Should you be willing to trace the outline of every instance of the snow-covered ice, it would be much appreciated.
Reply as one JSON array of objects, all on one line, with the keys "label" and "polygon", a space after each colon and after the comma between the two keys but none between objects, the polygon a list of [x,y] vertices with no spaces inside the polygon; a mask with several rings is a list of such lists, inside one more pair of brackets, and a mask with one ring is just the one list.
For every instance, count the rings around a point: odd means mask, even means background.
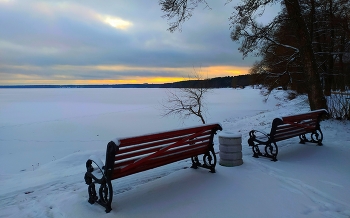
[{"label": "snow-covered ice", "polygon": [[[235,167],[226,167],[217,165],[215,174],[208,173],[207,169],[190,169],[191,161],[186,160],[112,181],[114,194],[111,213],[106,214],[102,206],[88,204],[87,186],[84,181],[85,162],[91,155],[103,160],[107,143],[113,139],[183,128],[200,125],[199,119],[194,117],[187,120],[180,120],[176,117],[161,117],[161,102],[166,96],[164,89],[0,89],[0,217],[163,217],[340,217],[350,217],[350,121],[325,120],[320,124],[324,135],[323,147],[312,144],[299,144],[297,138],[289,139],[278,143],[279,148],[278,161],[274,162],[264,158],[253,159],[251,148],[247,145],[248,132],[253,129],[269,132],[273,118],[309,111],[305,95],[289,101],[285,92],[281,90],[274,91],[266,102],[258,89],[247,88],[245,89],[215,89],[208,93],[206,100],[207,109],[206,114],[206,123],[220,123],[223,128],[222,134],[226,133],[242,135],[243,155],[243,165]],[[218,134],[214,138],[215,150],[219,151]]]}]

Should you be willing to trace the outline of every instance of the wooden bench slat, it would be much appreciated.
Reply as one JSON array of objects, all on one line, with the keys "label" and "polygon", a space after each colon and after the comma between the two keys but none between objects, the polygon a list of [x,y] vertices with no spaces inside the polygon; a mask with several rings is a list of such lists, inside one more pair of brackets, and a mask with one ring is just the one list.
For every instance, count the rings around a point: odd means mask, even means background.
[{"label": "wooden bench slat", "polygon": [[[160,156],[155,157],[157,158],[168,157],[170,153],[171,154],[173,153],[175,154],[179,154],[187,152],[191,152],[191,155],[195,149],[200,152],[204,152],[206,148],[206,144],[205,143],[201,143],[203,144],[190,146],[180,149],[182,148],[178,148],[171,150],[170,150],[164,153]],[[129,165],[133,163],[143,157],[136,157],[127,160],[123,160],[115,163],[114,166],[116,168],[122,168]],[[198,155],[197,153],[196,155]],[[152,159],[154,159],[153,157]]]},{"label": "wooden bench slat", "polygon": [[322,114],[327,114],[328,112],[324,109],[319,109],[321,110],[316,110],[301,114],[294,115],[282,117],[283,122],[284,121],[291,120],[293,121],[298,120],[304,120],[308,118],[313,118],[318,119],[321,113]]},{"label": "wooden bench slat", "polygon": [[302,134],[306,134],[308,132],[302,131],[298,131],[300,132],[295,131],[297,132],[292,132],[288,134],[278,135],[274,137],[273,141],[278,142],[276,141],[281,141],[286,139],[296,137],[302,135]]},{"label": "wooden bench slat", "polygon": [[[127,153],[123,152],[121,153],[117,153],[115,156],[115,161],[119,161],[123,159],[127,159],[128,158],[146,154],[152,153],[157,151],[170,145],[172,144],[167,143],[169,144],[157,144],[154,147],[145,149],[140,149],[133,151],[131,151]],[[176,147],[178,148],[191,145],[193,144],[196,146],[198,146],[200,142],[208,144],[210,139],[210,136],[205,136],[207,137],[196,138],[195,140],[187,141],[182,144],[180,144],[177,146]]]},{"label": "wooden bench slat", "polygon": [[165,157],[161,159],[152,160],[148,161],[146,165],[142,165],[136,168],[133,168],[127,171],[122,171],[122,169],[115,169],[113,174],[112,177],[114,179],[119,178],[130,175],[140,172],[148,170],[159,166],[160,165],[165,165],[178,161],[190,158],[190,157],[195,156],[204,152],[206,150],[204,149],[198,149],[191,152],[186,153],[186,155],[178,156],[180,155],[174,155],[166,157]]},{"label": "wooden bench slat", "polygon": [[132,146],[136,144],[138,144],[156,141],[172,138],[178,137],[179,136],[183,136],[190,135],[194,132],[198,132],[199,131],[203,132],[203,134],[210,134],[211,130],[215,127],[214,125],[210,125],[205,127],[198,127],[187,129],[178,130],[169,132],[160,133],[149,135],[140,136],[131,138],[125,138],[119,139],[120,144],[119,147],[123,147]]},{"label": "wooden bench slat", "polygon": [[286,128],[276,128],[276,130],[274,134],[275,135],[282,134],[295,131],[305,131],[309,130],[312,126],[298,126],[290,125]]},{"label": "wooden bench slat", "polygon": [[273,135],[277,135],[291,132],[300,131],[306,131],[306,130],[311,128],[307,127],[303,127],[293,126],[288,127],[290,128],[279,129],[281,128],[276,129],[275,134]]},{"label": "wooden bench slat", "polygon": [[318,117],[317,113],[316,115],[310,115],[298,116],[282,117],[282,119],[284,122],[287,121],[299,122],[305,120],[312,119],[310,120],[315,119],[317,119],[317,115]]},{"label": "wooden bench slat", "polygon": [[277,134],[285,132],[292,131],[296,129],[303,129],[305,128],[298,127],[298,128],[295,126],[287,124],[288,125],[284,125],[282,128],[279,126],[276,128],[274,133],[271,134]]},{"label": "wooden bench slat", "polygon": [[[115,155],[119,155],[133,151],[145,149],[155,147],[162,145],[168,145],[175,142],[180,140],[184,138],[185,137],[179,136],[178,137],[169,139],[167,140],[161,140],[153,142],[150,142],[146,144],[136,144],[133,146],[124,147],[120,148],[117,154]],[[192,140],[191,142],[194,143],[202,140],[206,140],[210,138],[210,134],[202,134],[204,135],[199,135],[197,138]],[[189,141],[188,143],[190,143]]]},{"label": "wooden bench slat", "polygon": [[158,156],[162,154],[164,152],[174,147],[182,144],[186,141],[188,141],[195,138],[203,133],[206,130],[198,129],[198,132],[193,133],[193,134],[183,138],[180,140],[170,145],[164,147],[156,152],[152,154],[142,158],[131,164],[122,169],[122,171],[126,171],[131,168],[134,168],[142,164],[148,160],[158,155]]},{"label": "wooden bench slat", "polygon": [[282,135],[274,137],[273,141],[275,142],[284,140],[285,139],[296,137],[297,137],[301,134],[287,134],[289,135],[285,134],[287,135]]},{"label": "wooden bench slat", "polygon": [[317,120],[313,119],[314,120],[307,120],[300,122],[302,121],[298,122],[293,122],[289,123],[285,122],[283,123],[285,124],[279,125],[278,124],[277,129],[293,128],[294,128],[292,124],[291,123],[299,124],[303,125],[304,126],[315,126],[317,124]]},{"label": "wooden bench slat", "polygon": [[[286,123],[295,128],[311,129],[314,129],[315,127],[315,126],[304,124],[305,123],[289,122],[291,123]],[[277,128],[278,130],[278,127]]]},{"label": "wooden bench slat", "polygon": [[[202,148],[194,148],[188,151],[180,151],[175,154],[186,154],[184,155],[175,155],[171,153],[169,153],[166,155],[150,159],[147,163],[148,164],[141,165],[140,167],[142,166],[146,166],[151,162],[159,162],[159,160],[167,160],[171,162],[171,161],[174,157],[184,159],[190,158],[199,154],[203,154],[204,151],[204,154],[206,150],[205,147],[200,147]],[[128,164],[124,165],[115,165],[114,172],[117,173],[124,173],[127,171],[123,170],[124,166],[127,166]],[[135,167],[138,168],[140,168],[139,167]]]},{"label": "wooden bench slat", "polygon": [[274,134],[275,135],[283,134],[285,133],[297,131],[303,131],[308,132],[312,131],[316,129],[316,127],[312,126],[293,126],[293,127],[286,129],[288,128],[282,129],[277,128]]},{"label": "wooden bench slat", "polygon": [[[193,149],[198,147],[203,148],[205,148],[208,142],[206,141],[205,141],[201,143],[197,143],[193,145],[189,145],[185,146],[177,147],[174,148],[169,150],[168,152],[164,152],[161,156],[167,155],[170,152],[174,152],[181,151],[183,152],[193,150]],[[147,156],[147,154],[142,155],[144,156],[129,156],[134,158],[124,159],[120,159],[116,158],[115,167],[121,166],[128,165],[138,160],[139,159],[144,158],[142,157]]]},{"label": "wooden bench slat", "polygon": [[132,151],[145,149],[158,146],[161,145],[173,143],[183,138],[182,136],[179,136],[175,138],[171,138],[166,140],[161,140],[152,142],[144,143],[139,143],[135,144],[132,146],[124,146],[120,147],[120,148],[117,154],[119,155],[120,154],[127,153]]}]

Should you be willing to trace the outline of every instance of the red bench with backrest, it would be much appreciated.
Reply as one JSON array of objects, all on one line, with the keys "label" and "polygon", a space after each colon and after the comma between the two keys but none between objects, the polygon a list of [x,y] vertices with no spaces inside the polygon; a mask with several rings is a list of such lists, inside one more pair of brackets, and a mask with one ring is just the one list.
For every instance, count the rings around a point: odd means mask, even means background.
[{"label": "red bench with backrest", "polygon": [[[272,158],[273,161],[277,161],[278,148],[276,142],[284,140],[298,136],[300,139],[300,143],[304,144],[306,142],[316,143],[322,146],[323,134],[320,128],[320,122],[323,116],[328,114],[326,110],[322,109],[320,110],[316,110],[306,113],[283,117],[281,118],[276,118],[273,120],[271,130],[269,134],[256,130],[251,130],[249,133],[250,138],[248,139],[248,143],[252,148],[254,154],[253,157],[257,158],[261,156]],[[265,145],[265,153],[263,154],[259,149],[259,145]],[[305,134],[311,134],[310,140],[306,138]]]},{"label": "red bench with backrest", "polygon": [[[196,168],[200,167],[210,169],[210,172],[215,173],[216,157],[213,146],[213,138],[217,131],[223,128],[218,124],[211,124],[201,126],[159,133],[134,137],[118,139],[109,142],[107,146],[105,166],[101,160],[93,156],[88,159],[86,163],[87,171],[85,175],[85,181],[88,186],[89,199],[89,203],[94,204],[95,202],[105,207],[107,213],[111,211],[111,206],[113,195],[113,190],[111,181],[116,179],[158,167],[189,158],[192,160],[192,168]],[[99,193],[98,198],[94,184],[100,184]],[[203,155],[202,164],[199,160],[198,155]]]}]

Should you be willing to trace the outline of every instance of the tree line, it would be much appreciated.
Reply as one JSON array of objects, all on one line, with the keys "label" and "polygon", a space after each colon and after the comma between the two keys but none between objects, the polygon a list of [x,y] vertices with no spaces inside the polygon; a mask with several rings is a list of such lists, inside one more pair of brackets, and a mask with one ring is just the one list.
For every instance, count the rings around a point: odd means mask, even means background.
[{"label": "tree line", "polygon": [[170,83],[160,84],[159,85],[160,88],[194,88],[198,87],[215,88],[243,88],[250,85],[254,85],[255,83],[255,79],[253,75],[240,75],[236,76],[216,77],[215,78],[201,79],[188,80]]}]

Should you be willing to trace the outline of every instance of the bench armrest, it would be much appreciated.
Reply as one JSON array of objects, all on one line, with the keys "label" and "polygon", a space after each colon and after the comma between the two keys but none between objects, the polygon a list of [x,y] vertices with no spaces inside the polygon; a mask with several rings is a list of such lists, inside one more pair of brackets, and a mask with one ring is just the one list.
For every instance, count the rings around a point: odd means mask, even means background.
[{"label": "bench armrest", "polygon": [[[262,131],[256,130],[251,130],[249,133],[250,139],[249,137],[249,141],[248,139],[249,146],[254,146],[254,141],[260,143],[258,144],[263,144],[267,143],[270,139],[270,134],[267,133]],[[259,134],[256,134],[257,133]]]},{"label": "bench armrest", "polygon": [[103,173],[104,165],[101,159],[99,158],[95,155],[91,155],[89,158],[89,160],[92,160]]},{"label": "bench armrest", "polygon": [[256,131],[258,133],[260,133],[265,136],[268,137],[271,135],[267,133],[262,131],[256,130],[251,130],[249,133],[249,135],[250,137],[255,136]]},{"label": "bench armrest", "polygon": [[[89,184],[93,181],[91,179],[99,183],[105,178],[104,169],[105,168],[103,163],[101,159],[94,155],[91,155],[87,161],[86,164],[87,171],[85,175],[85,180],[87,184]],[[96,165],[98,170],[97,170],[91,165],[94,163]]]}]

